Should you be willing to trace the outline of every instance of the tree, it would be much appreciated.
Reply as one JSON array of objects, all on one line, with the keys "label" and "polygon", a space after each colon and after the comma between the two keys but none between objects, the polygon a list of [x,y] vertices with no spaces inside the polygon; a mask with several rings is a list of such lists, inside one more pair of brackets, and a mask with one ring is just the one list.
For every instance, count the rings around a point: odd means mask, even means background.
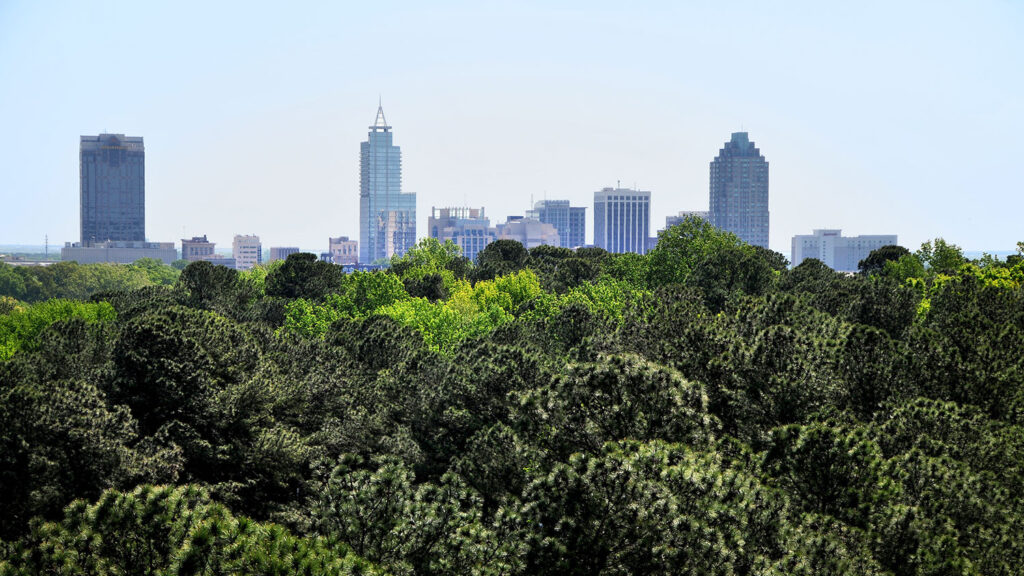
[{"label": "tree", "polygon": [[0,569],[6,574],[119,574],[143,576],[153,574],[294,574],[359,575],[381,573],[377,568],[342,545],[317,537],[299,538],[280,527],[233,516],[224,506],[212,501],[206,490],[193,486],[171,487],[143,485],[128,493],[109,490],[94,505],[80,500],[67,506],[62,522],[37,522],[30,534],[16,543],[6,559],[0,556]]},{"label": "tree", "polygon": [[717,229],[704,219],[690,216],[682,222],[659,233],[658,244],[648,255],[650,263],[651,285],[655,287],[675,283],[683,283],[702,261],[719,251],[728,248],[746,247],[739,238],[730,233]]},{"label": "tree", "polygon": [[935,273],[953,274],[967,261],[963,254],[962,250],[958,245],[947,243],[942,237],[924,242],[916,254],[927,267]]},{"label": "tree", "polygon": [[474,272],[473,276],[475,280],[486,280],[516,272],[526,267],[530,260],[530,254],[522,244],[514,240],[497,240],[490,243],[481,251],[477,255],[477,267]]},{"label": "tree", "polygon": [[340,292],[344,286],[345,276],[342,267],[319,261],[315,255],[307,253],[295,253],[288,256],[283,265],[274,268],[266,278],[266,295],[288,298],[324,299],[328,294]]},{"label": "tree", "polygon": [[861,274],[869,276],[881,274],[884,270],[887,262],[893,262],[897,261],[901,258],[910,254],[909,250],[901,246],[895,245],[887,245],[871,251],[868,256],[858,263],[858,269]]}]

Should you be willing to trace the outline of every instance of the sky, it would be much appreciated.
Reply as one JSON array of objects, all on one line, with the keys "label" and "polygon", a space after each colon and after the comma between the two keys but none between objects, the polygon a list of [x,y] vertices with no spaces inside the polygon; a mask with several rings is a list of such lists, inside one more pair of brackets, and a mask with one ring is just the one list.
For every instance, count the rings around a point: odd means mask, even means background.
[{"label": "sky", "polygon": [[970,250],[1011,251],[1024,233],[1024,2],[1013,0],[858,2],[783,1],[565,2],[263,2],[113,1],[67,2],[0,0],[0,244],[58,244],[79,239],[79,136],[108,132],[144,137],[146,149],[146,231],[151,242],[205,234],[227,252],[234,234],[258,234],[266,247],[294,245],[325,252],[329,235],[358,238],[359,148],[381,102],[403,156],[403,190],[417,192],[418,235],[424,236],[431,207],[484,206],[492,224],[530,208],[531,199],[565,199],[592,209],[593,192],[617,184],[652,191],[652,232],[672,213],[708,209],[709,164],[732,132],[746,131],[770,163],[770,247],[789,256],[791,236],[822,228],[841,228],[845,234],[895,234],[910,249],[938,236]]}]

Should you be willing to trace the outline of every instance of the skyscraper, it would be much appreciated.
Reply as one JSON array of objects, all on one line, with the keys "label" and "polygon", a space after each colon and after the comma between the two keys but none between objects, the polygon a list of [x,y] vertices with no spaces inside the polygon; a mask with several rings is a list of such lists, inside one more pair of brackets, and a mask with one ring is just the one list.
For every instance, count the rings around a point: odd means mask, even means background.
[{"label": "skyscraper", "polygon": [[401,193],[401,155],[399,146],[393,145],[391,127],[387,125],[383,111],[380,105],[375,122],[369,129],[368,140],[361,143],[360,184],[360,262],[371,265],[381,259],[388,259],[394,255],[402,255],[416,243],[416,197],[414,193]]},{"label": "skyscraper", "polygon": [[585,207],[572,207],[568,200],[542,200],[535,203],[533,210],[527,212],[527,216],[535,217],[544,223],[552,224],[558,231],[561,246],[569,249],[585,245]]},{"label": "skyscraper", "polygon": [[647,251],[650,216],[650,192],[618,188],[604,188],[600,191],[594,193],[594,244],[610,252],[619,253],[632,252],[644,255]]},{"label": "skyscraper", "polygon": [[88,247],[108,241],[121,242],[141,242],[145,240],[145,189],[144,146],[142,137],[126,137],[122,134],[101,134],[97,136],[80,136],[80,210],[81,246]]},{"label": "skyscraper", "polygon": [[710,165],[710,223],[716,227],[735,234],[749,244],[767,248],[769,239],[769,210],[768,203],[769,181],[769,164],[750,140],[747,132],[738,132],[733,134]]}]

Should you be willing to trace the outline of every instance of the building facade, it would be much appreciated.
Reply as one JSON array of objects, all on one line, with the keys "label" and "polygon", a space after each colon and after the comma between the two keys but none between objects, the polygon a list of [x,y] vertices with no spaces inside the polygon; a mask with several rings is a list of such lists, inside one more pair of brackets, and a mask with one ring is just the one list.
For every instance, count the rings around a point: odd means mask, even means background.
[{"label": "building facade", "polygon": [[769,164],[744,131],[733,134],[710,165],[710,201],[709,220],[715,227],[735,234],[746,243],[768,248],[769,236]]},{"label": "building facade", "polygon": [[359,261],[368,264],[403,254],[416,243],[416,197],[414,193],[401,193],[401,156],[400,147],[394,145],[391,128],[386,122],[382,107],[378,107],[376,122],[371,126],[367,141],[361,143],[360,170],[360,218]]},{"label": "building facade", "polygon": [[450,240],[460,247],[463,256],[474,262],[478,253],[497,238],[497,231],[490,227],[490,220],[485,215],[484,208],[453,207],[443,208],[432,208],[431,215],[428,219],[428,236],[436,239],[443,243]]},{"label": "building facade", "polygon": [[80,136],[80,244],[84,247],[107,242],[145,242],[145,158],[143,137],[127,137],[122,134],[101,134],[97,136]]},{"label": "building facade", "polygon": [[182,259],[191,262],[202,260],[208,260],[212,258],[216,258],[215,251],[215,243],[208,241],[206,235],[201,236],[197,236],[190,239],[181,239],[181,255]]},{"label": "building facade", "polygon": [[792,238],[791,255],[792,266],[797,266],[806,259],[811,258],[817,259],[836,271],[847,272],[854,272],[858,270],[859,262],[868,256],[873,250],[889,245],[897,245],[897,235],[864,235],[853,237],[843,237],[840,229],[815,229],[811,235],[797,235]]},{"label": "building facade", "polygon": [[535,203],[533,209],[527,212],[527,217],[534,217],[544,223],[553,225],[558,232],[561,246],[569,248],[577,248],[585,245],[585,233],[586,207],[571,207],[569,200],[542,200]]},{"label": "building facade", "polygon": [[535,218],[519,216],[509,216],[504,224],[499,224],[496,228],[497,239],[516,240],[529,250],[541,245],[560,247],[560,238],[557,230],[553,225],[542,222]]},{"label": "building facade", "polygon": [[619,253],[632,252],[644,255],[648,250],[650,234],[650,192],[628,189],[608,187],[594,193],[594,245],[610,252]]},{"label": "building facade", "polygon": [[329,248],[330,262],[339,265],[353,265],[358,264],[359,260],[358,241],[352,240],[345,236],[334,238],[329,238]]},{"label": "building facade", "polygon": [[709,211],[680,211],[677,215],[667,216],[666,219],[666,229],[681,223],[686,219],[692,217],[701,219],[709,222]]},{"label": "building facade", "polygon": [[270,247],[270,253],[268,262],[287,259],[288,255],[301,252],[300,248],[296,247]]},{"label": "building facade", "polygon": [[80,243],[66,243],[61,250],[61,261],[75,261],[80,264],[109,263],[129,264],[143,258],[150,258],[162,261],[165,264],[170,264],[178,259],[178,252],[173,242],[145,242],[108,241],[94,243],[90,246],[84,246]]},{"label": "building facade", "polygon": [[232,255],[235,261],[236,269],[241,270],[249,270],[258,265],[262,264],[262,247],[259,236],[253,235],[235,235],[233,239],[232,248]]}]

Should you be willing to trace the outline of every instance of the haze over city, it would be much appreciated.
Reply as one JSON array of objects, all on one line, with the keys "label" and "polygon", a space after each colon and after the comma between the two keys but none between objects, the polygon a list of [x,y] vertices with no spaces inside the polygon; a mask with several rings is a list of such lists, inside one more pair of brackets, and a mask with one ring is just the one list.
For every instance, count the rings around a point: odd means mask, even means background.
[{"label": "haze over city", "polygon": [[379,97],[402,150],[404,190],[418,193],[418,235],[424,237],[431,206],[483,206],[493,221],[528,210],[532,199],[563,198],[589,208],[596,190],[617,184],[652,191],[651,230],[660,229],[671,213],[708,209],[708,165],[733,131],[747,131],[771,165],[771,248],[788,255],[790,238],[817,228],[841,228],[848,234],[899,234],[900,244],[912,248],[937,235],[971,250],[1011,250],[1021,238],[1024,115],[1018,101],[1024,90],[1024,5],[1010,2],[789,4],[783,7],[746,2],[717,5],[545,3],[348,4],[344,6],[110,2],[93,4],[8,2],[0,6],[0,124],[6,128],[0,148],[0,188],[5,209],[0,243],[60,243],[79,239],[79,136],[107,131],[146,138],[146,234],[152,240],[172,241],[205,233],[225,249],[234,234],[259,234],[264,244],[324,249],[328,236],[359,236],[359,146],[375,116]]}]

